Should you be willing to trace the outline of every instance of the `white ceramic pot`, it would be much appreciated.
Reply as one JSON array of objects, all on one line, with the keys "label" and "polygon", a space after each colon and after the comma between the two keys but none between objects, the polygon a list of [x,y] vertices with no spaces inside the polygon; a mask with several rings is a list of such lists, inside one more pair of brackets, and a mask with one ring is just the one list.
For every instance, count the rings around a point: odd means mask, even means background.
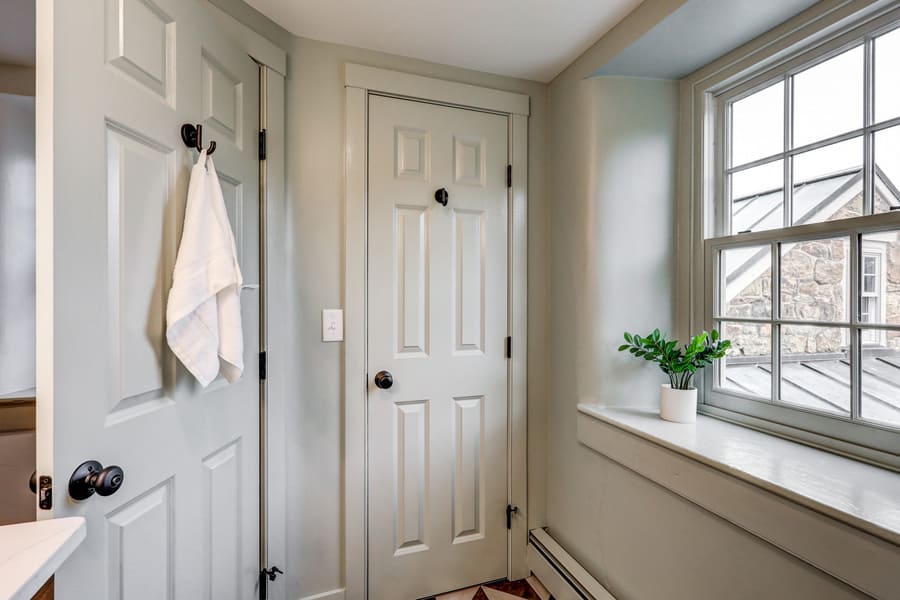
[{"label": "white ceramic pot", "polygon": [[670,384],[665,384],[661,386],[660,409],[660,416],[664,420],[680,423],[694,423],[696,420],[697,402],[697,389],[693,388],[685,390],[672,389]]}]

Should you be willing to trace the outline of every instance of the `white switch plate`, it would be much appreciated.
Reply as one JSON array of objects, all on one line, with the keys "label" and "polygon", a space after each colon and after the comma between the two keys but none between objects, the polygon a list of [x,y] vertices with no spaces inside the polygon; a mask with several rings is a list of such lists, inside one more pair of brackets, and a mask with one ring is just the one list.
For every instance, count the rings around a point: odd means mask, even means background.
[{"label": "white switch plate", "polygon": [[343,341],[343,310],[339,309],[326,309],[322,311],[322,342],[339,341]]}]

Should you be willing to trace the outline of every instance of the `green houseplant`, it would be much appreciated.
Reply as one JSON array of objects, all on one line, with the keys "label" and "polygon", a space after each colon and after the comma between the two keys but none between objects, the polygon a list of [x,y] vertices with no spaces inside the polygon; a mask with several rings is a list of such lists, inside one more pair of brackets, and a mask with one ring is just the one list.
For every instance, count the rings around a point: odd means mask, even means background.
[{"label": "green houseplant", "polygon": [[617,349],[622,352],[627,351],[636,357],[655,363],[669,377],[669,384],[662,385],[660,408],[660,414],[663,419],[677,422],[690,423],[695,421],[697,392],[692,383],[697,371],[713,364],[715,360],[724,357],[731,346],[731,341],[720,338],[719,331],[714,329],[708,333],[704,331],[692,337],[689,343],[682,345],[676,340],[670,340],[657,329],[645,336],[624,332],[625,343]]}]

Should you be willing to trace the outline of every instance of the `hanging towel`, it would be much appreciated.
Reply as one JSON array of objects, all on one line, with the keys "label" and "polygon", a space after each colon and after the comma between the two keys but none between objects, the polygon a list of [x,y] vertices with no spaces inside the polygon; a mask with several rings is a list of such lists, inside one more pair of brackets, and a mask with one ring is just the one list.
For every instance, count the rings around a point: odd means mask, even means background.
[{"label": "hanging towel", "polygon": [[237,258],[234,237],[228,218],[218,177],[212,160],[203,149],[192,170],[188,192],[184,228],[175,266],[172,287],[169,293],[166,313],[167,323],[166,337],[170,348],[203,387],[208,386],[220,371],[230,384],[239,379],[243,370],[243,341],[239,293],[243,282]]}]

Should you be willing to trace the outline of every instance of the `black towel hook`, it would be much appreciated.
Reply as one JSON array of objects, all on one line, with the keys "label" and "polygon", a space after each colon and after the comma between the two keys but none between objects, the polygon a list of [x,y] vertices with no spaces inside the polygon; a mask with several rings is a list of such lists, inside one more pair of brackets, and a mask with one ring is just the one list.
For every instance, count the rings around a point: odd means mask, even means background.
[{"label": "black towel hook", "polygon": [[[192,148],[196,148],[199,152],[203,150],[202,143],[202,125],[200,124],[195,125],[188,123],[182,125],[181,130],[181,137],[186,146]],[[216,141],[211,141],[207,150],[207,155],[211,155],[216,149]]]}]

